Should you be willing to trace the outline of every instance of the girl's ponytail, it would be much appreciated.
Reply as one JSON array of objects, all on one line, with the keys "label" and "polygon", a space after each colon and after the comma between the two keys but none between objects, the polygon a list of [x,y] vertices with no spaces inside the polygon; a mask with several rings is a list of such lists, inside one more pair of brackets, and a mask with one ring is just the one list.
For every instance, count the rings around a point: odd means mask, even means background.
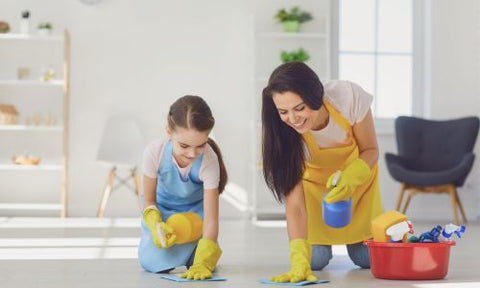
[{"label": "girl's ponytail", "polygon": [[210,138],[208,138],[208,143],[217,155],[219,164],[220,172],[220,179],[218,189],[219,193],[222,193],[224,190],[228,180],[228,177],[226,169],[221,152],[218,146],[214,140]]}]

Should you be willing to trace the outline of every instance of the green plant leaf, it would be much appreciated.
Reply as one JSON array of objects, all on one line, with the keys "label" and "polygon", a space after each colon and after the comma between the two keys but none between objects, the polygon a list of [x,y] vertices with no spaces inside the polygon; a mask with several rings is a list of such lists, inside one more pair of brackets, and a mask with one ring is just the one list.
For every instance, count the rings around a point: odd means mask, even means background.
[{"label": "green plant leaf", "polygon": [[309,21],[313,19],[312,15],[308,12],[300,10],[301,9],[297,6],[293,6],[288,12],[285,8],[280,9],[274,17],[278,22],[295,21],[302,23]]},{"label": "green plant leaf", "polygon": [[306,50],[301,47],[299,49],[291,51],[290,52],[282,50],[280,56],[281,60],[283,63],[295,61],[296,62],[305,62],[309,60],[310,58],[309,54]]}]

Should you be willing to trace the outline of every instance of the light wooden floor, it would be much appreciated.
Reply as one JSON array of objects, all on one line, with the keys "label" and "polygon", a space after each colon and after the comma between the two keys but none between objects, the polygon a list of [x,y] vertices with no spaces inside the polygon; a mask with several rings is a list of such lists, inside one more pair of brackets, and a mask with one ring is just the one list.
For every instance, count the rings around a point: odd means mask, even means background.
[{"label": "light wooden floor", "polygon": [[[145,273],[139,266],[136,258],[139,230],[139,219],[71,219],[63,220],[55,218],[0,218],[0,287],[22,288],[27,287],[86,287],[90,288],[99,287],[139,287],[269,287],[258,282],[258,278],[265,278],[287,270],[289,265],[286,232],[284,227],[268,228],[255,226],[244,220],[225,220],[221,222],[221,230],[220,243],[224,251],[217,273],[218,276],[228,278],[228,282],[191,283],[183,284],[161,280],[159,274]],[[327,287],[405,287],[427,288],[432,287],[480,287],[480,226],[478,222],[467,226],[467,231],[464,236],[451,251],[449,273],[446,279],[438,281],[390,281],[373,278],[369,270],[357,269],[350,261],[343,246],[335,246],[333,259],[324,271],[314,272],[320,279],[328,279],[332,283],[321,285]],[[413,222],[417,233],[428,230],[436,223],[419,223]],[[181,273],[184,269],[176,269],[174,273]],[[443,225],[448,223],[437,223]]]}]

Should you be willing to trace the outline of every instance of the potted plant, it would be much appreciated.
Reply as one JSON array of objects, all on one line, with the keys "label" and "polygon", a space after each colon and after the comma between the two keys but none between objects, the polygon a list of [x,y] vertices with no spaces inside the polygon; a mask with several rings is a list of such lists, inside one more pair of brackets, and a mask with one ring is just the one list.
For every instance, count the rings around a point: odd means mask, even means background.
[{"label": "potted plant", "polygon": [[38,33],[41,35],[50,35],[53,27],[51,23],[49,22],[40,22],[38,25]]},{"label": "potted plant", "polygon": [[298,50],[294,50],[289,52],[287,51],[281,51],[281,59],[283,63],[290,62],[305,62],[309,60],[310,56],[307,51],[300,47]]},{"label": "potted plant", "polygon": [[9,22],[4,21],[0,21],[0,33],[8,33],[10,31],[10,27],[8,23]]},{"label": "potted plant", "polygon": [[288,11],[285,9],[280,9],[274,17],[277,21],[283,24],[283,28],[285,32],[298,32],[300,29],[300,24],[309,21],[313,19],[311,14],[309,12],[303,11],[297,6],[295,6]]}]

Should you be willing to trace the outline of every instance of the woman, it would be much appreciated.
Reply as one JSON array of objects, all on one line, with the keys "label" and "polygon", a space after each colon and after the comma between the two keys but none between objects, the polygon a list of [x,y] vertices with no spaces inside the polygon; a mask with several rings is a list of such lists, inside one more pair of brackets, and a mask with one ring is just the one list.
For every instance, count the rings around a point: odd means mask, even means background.
[{"label": "woman", "polygon": [[[355,264],[363,268],[369,268],[368,248],[362,244],[363,240],[370,238],[370,221],[382,212],[378,183],[378,147],[370,107],[373,97],[357,85],[346,81],[333,81],[326,84],[325,89],[315,72],[305,64],[300,62],[289,62],[275,69],[269,79],[268,85],[263,89],[262,110],[263,134],[263,170],[266,183],[279,201],[285,202],[292,268],[289,272],[271,279],[277,282],[296,282],[316,279],[311,270],[322,270],[332,257],[331,245],[346,244],[349,256]],[[327,203],[331,203],[352,198],[352,219],[350,224],[342,228],[333,228],[326,225],[322,218],[322,200],[324,196]],[[336,187],[331,185],[333,175],[339,170],[342,172]],[[330,193],[325,197],[327,189],[331,189]]]}]

